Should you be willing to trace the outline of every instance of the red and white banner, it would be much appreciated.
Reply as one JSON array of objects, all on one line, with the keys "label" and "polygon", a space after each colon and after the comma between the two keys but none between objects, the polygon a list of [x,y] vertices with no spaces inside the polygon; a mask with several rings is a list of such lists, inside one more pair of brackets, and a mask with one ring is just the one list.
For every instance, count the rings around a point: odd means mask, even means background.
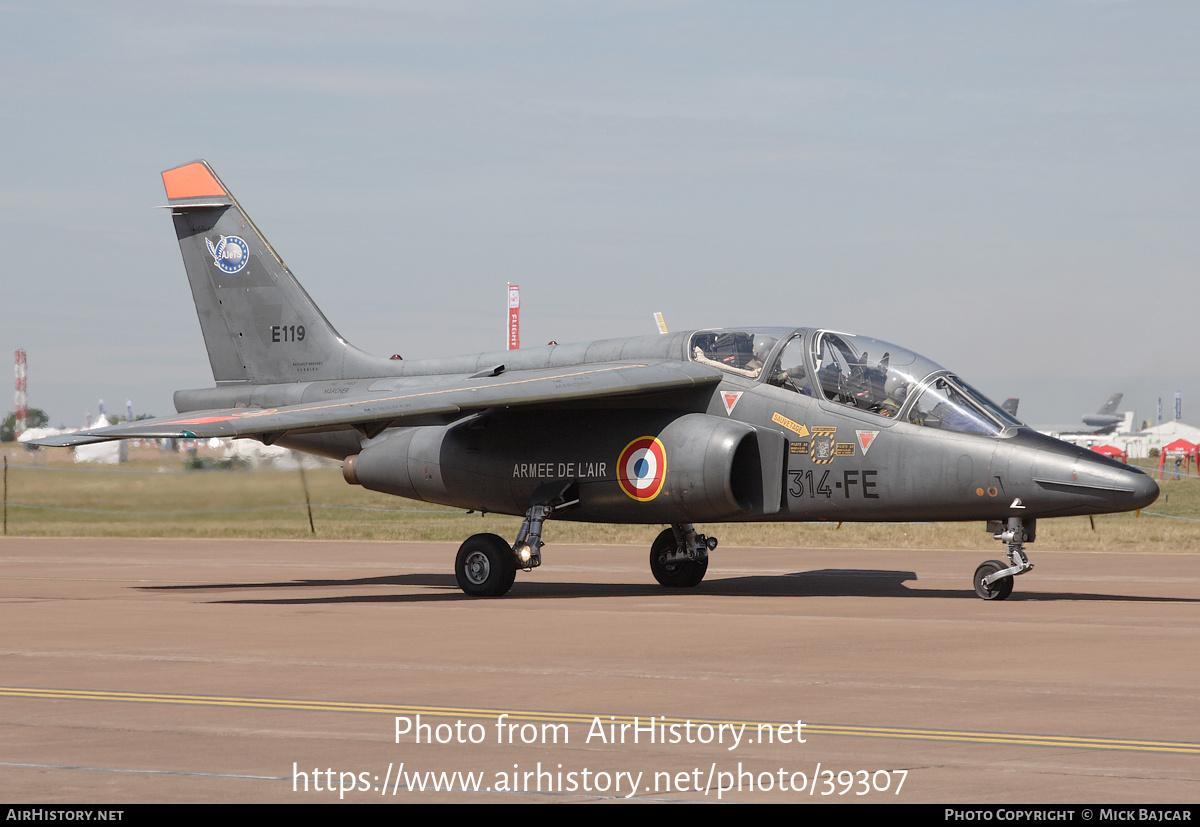
[{"label": "red and white banner", "polygon": [[508,327],[508,350],[520,349],[519,329],[520,299],[519,286],[514,284],[508,284],[508,304],[509,308]]}]

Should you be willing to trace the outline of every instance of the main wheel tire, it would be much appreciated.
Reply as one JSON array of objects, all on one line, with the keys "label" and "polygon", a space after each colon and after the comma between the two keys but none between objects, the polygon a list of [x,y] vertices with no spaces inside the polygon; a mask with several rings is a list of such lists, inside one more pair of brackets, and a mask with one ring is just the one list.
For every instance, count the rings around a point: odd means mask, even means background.
[{"label": "main wheel tire", "polygon": [[685,588],[697,586],[703,579],[706,573],[708,564],[707,558],[701,561],[680,561],[669,563],[660,560],[661,556],[674,550],[676,546],[674,531],[668,528],[658,536],[652,545],[650,553],[650,565],[653,576],[662,586],[670,588]]},{"label": "main wheel tire", "polygon": [[989,586],[984,586],[983,579],[994,573],[1010,567],[1000,560],[990,560],[981,564],[976,570],[974,576],[974,588],[977,595],[984,600],[1004,600],[1010,595],[1013,589],[1013,576],[1008,576],[994,582]]},{"label": "main wheel tire", "polygon": [[456,558],[455,572],[458,585],[467,595],[475,597],[499,597],[508,592],[514,582],[517,566],[512,550],[504,539],[494,534],[477,534],[469,538],[461,545]]},{"label": "main wheel tire", "polygon": [[501,596],[508,593],[514,583],[518,568],[518,564],[514,555],[512,564],[501,590],[497,596]]}]

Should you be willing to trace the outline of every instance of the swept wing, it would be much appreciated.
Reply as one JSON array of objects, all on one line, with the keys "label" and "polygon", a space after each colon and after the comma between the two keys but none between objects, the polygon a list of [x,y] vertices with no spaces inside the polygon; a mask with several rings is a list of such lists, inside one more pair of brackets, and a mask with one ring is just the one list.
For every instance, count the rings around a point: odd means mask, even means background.
[{"label": "swept wing", "polygon": [[32,440],[36,445],[65,447],[119,439],[259,437],[270,443],[286,432],[313,432],[355,427],[370,435],[411,418],[434,415],[454,416],[488,408],[503,407],[526,407],[666,392],[679,392],[716,385],[720,380],[718,372],[701,364],[672,361],[650,362],[614,362],[549,369],[504,372],[500,365],[495,376],[380,378],[371,387],[370,395],[270,408],[234,408],[198,411]]}]

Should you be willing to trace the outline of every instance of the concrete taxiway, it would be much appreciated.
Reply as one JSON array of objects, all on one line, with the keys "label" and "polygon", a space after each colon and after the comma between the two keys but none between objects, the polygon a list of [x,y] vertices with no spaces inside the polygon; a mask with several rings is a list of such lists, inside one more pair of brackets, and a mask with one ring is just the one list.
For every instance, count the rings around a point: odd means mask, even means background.
[{"label": "concrete taxiway", "polygon": [[454,544],[223,540],[29,539],[0,539],[0,786],[13,803],[594,801],[760,801],[1192,803],[1200,790],[1200,554],[1030,551],[1036,565],[1005,602],[981,602],[971,591],[971,572],[999,551],[717,549],[705,583],[693,590],[665,591],[652,581],[644,548],[550,545],[542,569],[520,574],[509,597],[469,600],[453,584]]}]

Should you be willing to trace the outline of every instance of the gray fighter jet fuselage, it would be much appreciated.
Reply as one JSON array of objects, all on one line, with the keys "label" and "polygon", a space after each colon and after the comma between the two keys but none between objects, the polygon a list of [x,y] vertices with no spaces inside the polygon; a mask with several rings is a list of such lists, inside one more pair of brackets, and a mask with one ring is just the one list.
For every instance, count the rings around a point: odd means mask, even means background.
[{"label": "gray fighter jet fuselage", "polygon": [[550,518],[605,523],[666,524],[651,550],[651,572],[665,586],[694,586],[702,580],[716,541],[695,531],[697,522],[798,521],[983,521],[1007,547],[1008,561],[988,560],[975,571],[975,590],[987,600],[1008,597],[1014,577],[1032,568],[1024,551],[1040,518],[1126,511],[1149,505],[1159,492],[1151,477],[1134,468],[1034,432],[951,372],[909,350],[866,337],[811,327],[726,328],[417,360],[390,360],[365,354],[342,340],[205,161],[197,161],[162,174],[217,387],[176,392],[178,415],[41,440],[46,445],[72,445],[108,439],[160,437],[247,437],[341,460],[346,480],[373,490],[460,508],[524,516],[515,542],[484,533],[465,541],[456,559],[456,578],[468,595],[495,596],[508,592],[518,571],[540,565],[544,523]]}]

